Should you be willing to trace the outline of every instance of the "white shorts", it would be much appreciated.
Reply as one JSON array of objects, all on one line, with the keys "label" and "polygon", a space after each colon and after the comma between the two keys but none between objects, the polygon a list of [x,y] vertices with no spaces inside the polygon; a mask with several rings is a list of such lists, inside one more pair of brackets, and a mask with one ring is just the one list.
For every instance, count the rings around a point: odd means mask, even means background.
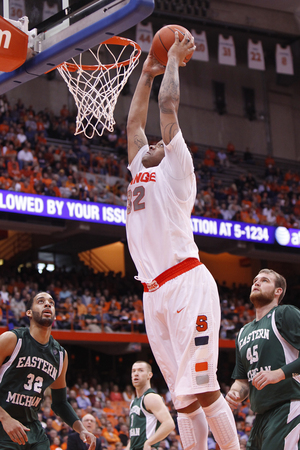
[{"label": "white shorts", "polygon": [[172,279],[153,292],[144,292],[144,309],[147,334],[152,351],[163,375],[170,391],[174,405],[177,410],[187,406],[196,400],[195,394],[218,390],[219,386],[216,375],[218,358],[219,332],[220,322],[220,303],[216,283],[208,269],[202,264]]}]

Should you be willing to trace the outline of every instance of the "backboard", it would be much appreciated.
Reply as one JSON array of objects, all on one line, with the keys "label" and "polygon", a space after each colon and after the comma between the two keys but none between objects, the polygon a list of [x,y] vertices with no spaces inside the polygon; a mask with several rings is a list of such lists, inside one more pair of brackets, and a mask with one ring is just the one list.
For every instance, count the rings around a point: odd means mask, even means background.
[{"label": "backboard", "polygon": [[29,59],[19,68],[11,72],[6,73],[0,72],[0,95],[26,82],[47,72],[61,63],[91,48],[113,36],[117,35],[132,27],[143,20],[151,14],[154,8],[154,0],[0,0],[0,15],[9,20],[17,20],[24,16],[28,16],[29,22],[28,30],[36,29],[36,38],[34,38],[34,46],[35,56]]}]

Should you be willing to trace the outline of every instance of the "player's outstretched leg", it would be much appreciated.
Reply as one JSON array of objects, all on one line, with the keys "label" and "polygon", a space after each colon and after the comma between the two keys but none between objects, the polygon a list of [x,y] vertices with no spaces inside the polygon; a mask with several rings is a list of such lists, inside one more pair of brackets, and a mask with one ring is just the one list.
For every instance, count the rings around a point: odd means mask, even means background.
[{"label": "player's outstretched leg", "polygon": [[191,413],[178,413],[177,420],[181,439],[184,450],[207,450],[208,425],[202,408],[201,407]]},{"label": "player's outstretched leg", "polygon": [[208,424],[212,432],[214,437],[218,444],[221,450],[240,450],[234,418],[231,409],[222,395],[213,403],[209,406],[203,408]]}]

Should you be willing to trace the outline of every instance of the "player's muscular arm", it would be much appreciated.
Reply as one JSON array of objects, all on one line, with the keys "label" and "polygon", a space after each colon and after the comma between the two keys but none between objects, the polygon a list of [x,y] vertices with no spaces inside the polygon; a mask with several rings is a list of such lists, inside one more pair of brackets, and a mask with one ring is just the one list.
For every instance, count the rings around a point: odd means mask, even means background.
[{"label": "player's muscular arm", "polygon": [[240,379],[234,382],[230,389],[225,398],[232,410],[236,409],[237,408],[239,403],[243,401],[248,397],[249,393],[249,387],[248,380],[244,380]]},{"label": "player's muscular arm", "polygon": [[[24,445],[28,440],[26,432],[30,430],[18,421],[14,419],[0,406],[0,421],[5,431],[9,436],[12,441],[20,445]],[[16,346],[17,342],[17,337],[14,333],[10,332],[4,332],[0,337],[0,365],[1,367],[5,360],[11,356]]]},{"label": "player's muscular arm", "polygon": [[154,434],[145,442],[144,446],[144,450],[150,450],[152,445],[163,440],[168,436],[170,432],[174,430],[175,426],[174,422],[167,408],[162,399],[159,395],[150,393],[151,394],[146,395],[144,401],[147,410],[155,415],[156,418],[161,424]]},{"label": "player's muscular arm", "polygon": [[[92,433],[88,432],[82,423],[78,418],[73,409],[67,401],[66,394],[66,374],[68,366],[68,355],[66,351],[61,373],[57,379],[51,384],[52,394],[52,398],[53,402],[54,402],[56,398],[57,403],[53,403],[52,402],[52,409],[59,414],[62,419],[77,432],[78,432],[83,442],[89,444],[88,450],[94,450],[96,445],[96,438]],[[65,392],[60,392],[64,390],[65,388]]]},{"label": "player's muscular arm", "polygon": [[195,50],[194,41],[194,37],[190,40],[187,35],[180,42],[178,32],[175,32],[175,41],[168,52],[168,61],[159,94],[160,122],[161,131],[163,140],[166,145],[170,142],[177,133],[179,129],[178,117],[177,114],[179,105],[180,97],[179,68],[181,66],[185,66],[184,59],[190,53]]},{"label": "player's muscular arm", "polygon": [[167,67],[159,93],[158,102],[159,100],[160,118],[160,123],[162,138],[166,145],[170,142],[177,133],[179,129],[177,114],[180,99],[179,76],[178,70],[179,70],[177,59],[171,56],[169,57]]},{"label": "player's muscular arm", "polygon": [[149,100],[154,77],[164,72],[164,68],[153,56],[150,52],[143,66],[142,72],[135,91],[130,107],[127,124],[128,155],[128,160],[130,164],[139,150],[148,142],[145,134],[145,130],[149,104]]}]

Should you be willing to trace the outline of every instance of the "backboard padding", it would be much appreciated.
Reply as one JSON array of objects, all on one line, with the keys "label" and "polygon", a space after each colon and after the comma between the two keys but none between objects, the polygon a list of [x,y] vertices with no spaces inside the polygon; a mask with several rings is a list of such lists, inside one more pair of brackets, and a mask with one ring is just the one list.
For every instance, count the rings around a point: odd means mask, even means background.
[{"label": "backboard padding", "polygon": [[20,67],[12,72],[0,74],[0,95],[47,72],[59,64],[87,50],[108,39],[112,36],[117,35],[132,27],[150,15],[154,8],[154,0],[116,0],[109,5],[96,11],[84,18],[63,29],[57,33],[40,42],[40,47],[41,51],[32,58],[28,60]]}]

